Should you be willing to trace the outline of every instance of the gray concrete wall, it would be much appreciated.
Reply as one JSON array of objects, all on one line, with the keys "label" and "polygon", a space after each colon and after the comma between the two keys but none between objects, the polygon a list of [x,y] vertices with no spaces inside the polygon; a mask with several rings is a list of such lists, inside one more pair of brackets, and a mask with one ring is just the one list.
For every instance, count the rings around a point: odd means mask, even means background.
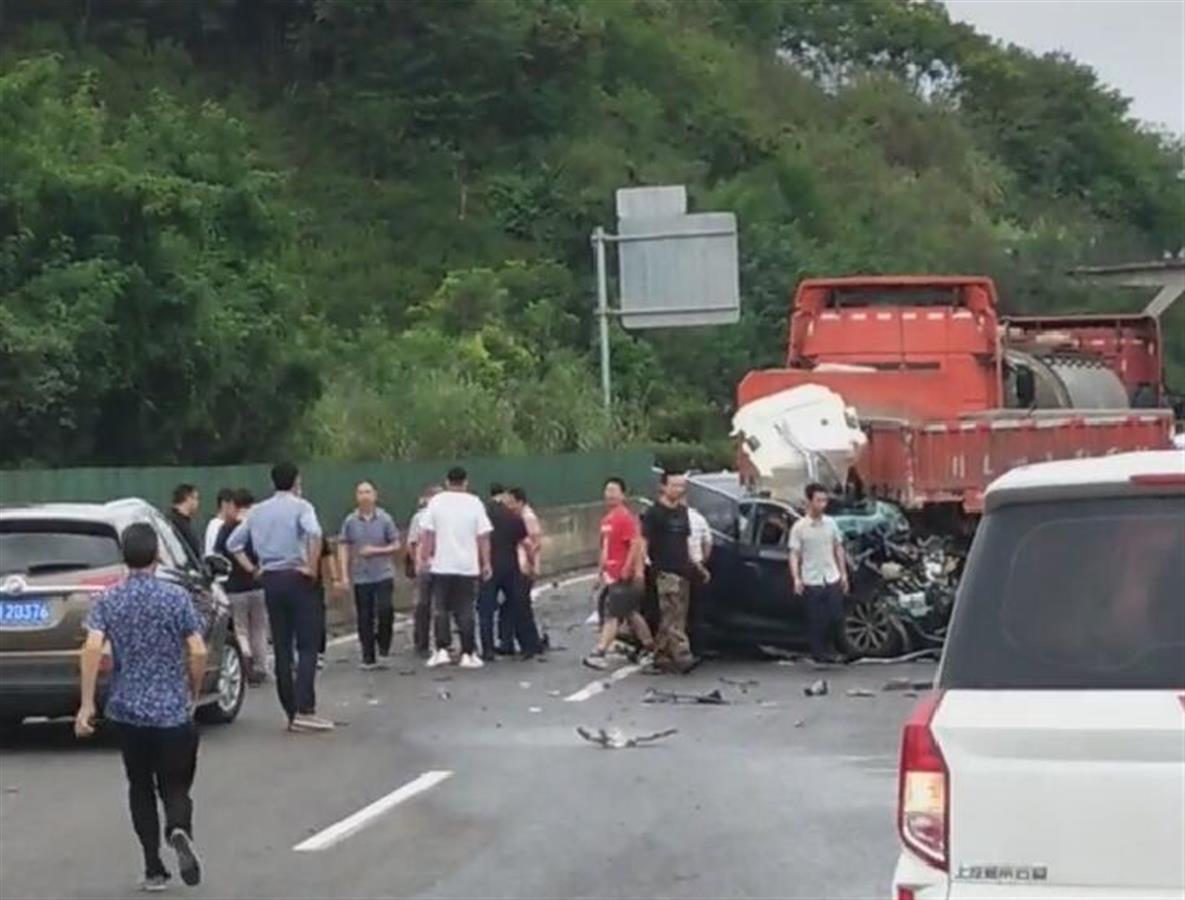
[{"label": "gray concrete wall", "polygon": [[[542,570],[544,577],[596,565],[598,556],[600,520],[603,514],[603,507],[599,502],[561,506],[538,510],[543,533]],[[343,596],[330,589],[326,594],[330,630],[340,632],[352,626],[355,615],[352,596]],[[395,589],[395,605],[397,610],[410,611],[414,604],[412,584],[400,571],[397,575]]]}]

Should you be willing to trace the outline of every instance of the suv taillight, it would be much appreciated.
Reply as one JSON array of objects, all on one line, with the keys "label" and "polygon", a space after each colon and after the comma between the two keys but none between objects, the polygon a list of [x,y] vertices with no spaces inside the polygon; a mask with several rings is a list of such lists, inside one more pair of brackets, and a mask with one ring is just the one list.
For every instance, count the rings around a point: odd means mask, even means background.
[{"label": "suv taillight", "polygon": [[928,863],[943,870],[948,868],[949,810],[949,773],[944,759],[930,727],[943,696],[937,692],[921,699],[904,727],[900,760],[898,808],[898,829],[904,845]]}]

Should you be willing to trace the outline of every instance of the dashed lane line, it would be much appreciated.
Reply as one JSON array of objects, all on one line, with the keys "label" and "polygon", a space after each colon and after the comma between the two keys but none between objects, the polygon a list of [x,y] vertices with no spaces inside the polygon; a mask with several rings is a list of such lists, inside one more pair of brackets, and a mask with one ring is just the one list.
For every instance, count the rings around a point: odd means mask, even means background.
[{"label": "dashed lane line", "polygon": [[641,665],[626,665],[616,670],[606,677],[592,682],[580,690],[564,698],[566,702],[583,702],[604,691],[613,683],[628,677],[641,669]]},{"label": "dashed lane line", "polygon": [[430,789],[451,777],[453,773],[447,770],[433,770],[424,773],[412,781],[400,787],[354,813],[292,847],[295,852],[313,852],[326,850],[355,834],[398,805]]}]

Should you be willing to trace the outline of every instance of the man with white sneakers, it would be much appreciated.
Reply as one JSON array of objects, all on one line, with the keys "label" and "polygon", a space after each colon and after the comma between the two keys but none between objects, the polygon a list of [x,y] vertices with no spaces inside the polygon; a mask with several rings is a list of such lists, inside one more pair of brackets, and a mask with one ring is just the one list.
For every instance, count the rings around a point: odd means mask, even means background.
[{"label": "man with white sneakers", "polygon": [[460,667],[480,669],[483,664],[476,651],[475,628],[475,608],[479,579],[488,580],[492,574],[490,547],[491,521],[480,498],[468,492],[468,476],[463,468],[455,467],[447,473],[445,490],[435,495],[427,504],[420,525],[420,559],[430,573],[436,648],[426,665],[433,667],[449,664],[452,639],[452,621],[456,620],[461,642]]}]

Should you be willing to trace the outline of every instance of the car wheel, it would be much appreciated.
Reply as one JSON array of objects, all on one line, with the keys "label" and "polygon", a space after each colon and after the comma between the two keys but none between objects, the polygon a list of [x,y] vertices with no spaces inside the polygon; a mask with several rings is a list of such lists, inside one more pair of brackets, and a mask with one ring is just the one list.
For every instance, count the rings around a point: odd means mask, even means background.
[{"label": "car wheel", "polygon": [[243,705],[246,689],[245,670],[243,656],[237,642],[232,636],[227,641],[223,649],[217,684],[217,693],[215,699],[197,710],[196,716],[200,721],[213,724],[228,724],[234,721]]},{"label": "car wheel", "polygon": [[898,655],[902,652],[905,640],[902,627],[888,607],[874,596],[859,598],[848,608],[843,625],[849,651],[855,657],[890,657]]}]

